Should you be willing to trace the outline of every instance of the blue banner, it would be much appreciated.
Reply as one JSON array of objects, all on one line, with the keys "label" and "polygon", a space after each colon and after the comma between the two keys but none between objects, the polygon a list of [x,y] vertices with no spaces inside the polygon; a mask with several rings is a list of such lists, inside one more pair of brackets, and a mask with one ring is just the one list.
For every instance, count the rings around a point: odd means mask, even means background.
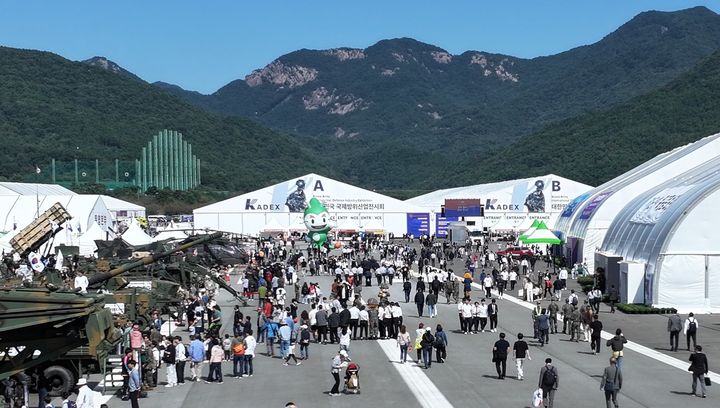
[{"label": "blue banner", "polygon": [[423,235],[429,235],[430,229],[429,231],[430,220],[429,213],[407,213],[407,234],[412,234],[416,237]]}]

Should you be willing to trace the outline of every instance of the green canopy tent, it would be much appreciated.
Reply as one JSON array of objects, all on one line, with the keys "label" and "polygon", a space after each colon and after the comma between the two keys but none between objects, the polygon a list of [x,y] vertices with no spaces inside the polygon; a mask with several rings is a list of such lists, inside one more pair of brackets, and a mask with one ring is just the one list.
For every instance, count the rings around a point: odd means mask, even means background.
[{"label": "green canopy tent", "polygon": [[519,240],[521,240],[526,239],[529,235],[533,233],[540,224],[541,223],[539,220],[535,219],[531,225],[529,229],[524,232],[519,236]]},{"label": "green canopy tent", "polygon": [[524,244],[544,244],[555,245],[563,242],[551,231],[547,227],[543,221],[540,221],[538,226],[535,228],[536,229],[525,237],[521,236],[520,239]]}]

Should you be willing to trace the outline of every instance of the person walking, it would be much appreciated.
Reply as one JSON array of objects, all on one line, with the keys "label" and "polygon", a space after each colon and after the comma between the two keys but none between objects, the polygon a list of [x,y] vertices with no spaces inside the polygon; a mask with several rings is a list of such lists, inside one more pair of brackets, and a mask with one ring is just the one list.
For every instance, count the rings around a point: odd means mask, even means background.
[{"label": "person walking", "polygon": [[499,336],[499,340],[496,341],[493,348],[493,362],[495,363],[496,369],[498,375],[498,379],[504,380],[506,375],[506,370],[507,358],[508,350],[510,346],[509,342],[505,338],[505,333],[500,332]]},{"label": "person walking", "polygon": [[611,313],[615,313],[615,304],[618,300],[619,295],[618,292],[617,288],[615,288],[615,285],[611,285],[611,287],[608,291],[608,299],[610,304],[611,312]]},{"label": "person walking", "polygon": [[689,352],[691,350],[690,345],[690,341],[692,338],[693,346],[693,350],[697,344],[696,341],[696,337],[699,326],[698,320],[694,317],[694,313],[690,312],[688,316],[684,323],[683,333],[686,335],[687,349]]},{"label": "person walking", "polygon": [[436,325],[435,341],[434,346],[436,350],[436,359],[438,363],[444,363],[447,356],[447,351],[448,339],[446,333],[445,333],[441,324]]},{"label": "person walking", "polygon": [[397,343],[400,350],[400,363],[405,364],[407,360],[407,354],[408,348],[410,344],[410,335],[407,331],[406,325],[401,325],[397,338]]},{"label": "person walking", "polygon": [[253,335],[253,332],[250,328],[245,331],[244,345],[245,343],[245,356],[244,360],[243,377],[253,376],[253,359],[254,359],[257,342]]},{"label": "person walking", "polygon": [[190,364],[191,375],[192,377],[191,381],[200,381],[200,379],[202,368],[202,364],[204,360],[204,345],[201,339],[201,335],[196,335],[190,344],[189,350]]},{"label": "person walking", "polygon": [[458,304],[459,314],[461,326],[461,330],[466,335],[470,333],[472,329],[472,325],[473,307],[470,303],[470,299],[466,297],[463,300],[463,302]]},{"label": "person walking", "polygon": [[525,359],[531,360],[528,343],[523,340],[524,336],[522,333],[518,333],[517,337],[518,339],[513,345],[513,350],[516,363],[517,373],[517,380],[523,380],[524,374],[523,365]]},{"label": "person walking", "polygon": [[140,376],[138,369],[137,364],[135,360],[128,360],[128,368],[130,369],[129,378],[129,394],[132,408],[139,408],[138,400],[140,396],[141,385]]},{"label": "person walking", "polygon": [[498,306],[496,303],[496,299],[492,299],[490,305],[488,305],[488,315],[490,323],[490,330],[491,332],[495,332],[497,331],[498,321]]},{"label": "person walking", "polygon": [[166,364],[166,374],[167,382],[166,387],[172,387],[177,386],[177,373],[175,365],[176,363],[176,352],[174,343],[169,343],[166,347],[164,351],[163,360]]},{"label": "person walking", "polygon": [[624,344],[628,342],[622,333],[622,329],[618,328],[614,337],[608,340],[606,344],[607,346],[611,347],[612,353],[612,357],[616,358],[618,369],[622,369],[623,358],[624,352],[623,354]]},{"label": "person walking", "polygon": [[559,377],[557,368],[552,365],[552,358],[545,358],[545,365],[541,368],[539,377],[538,388],[542,389],[543,393],[543,402],[545,408],[552,408],[553,406],[555,392],[558,388],[559,384]]},{"label": "person walking", "polygon": [[435,343],[435,338],[431,332],[431,329],[428,325],[425,329],[425,332],[422,336],[421,344],[422,350],[422,357],[425,369],[431,368],[432,358],[432,353],[433,347]]},{"label": "person walking", "polygon": [[550,303],[547,308],[548,313],[549,317],[550,329],[550,333],[553,334],[557,333],[558,329],[557,320],[557,316],[559,311],[559,307],[554,298],[551,298]]},{"label": "person walking", "polygon": [[679,336],[679,332],[683,329],[683,324],[679,314],[676,312],[670,316],[669,316],[667,324],[667,330],[670,335],[670,351],[678,351]]},{"label": "person walking", "polygon": [[606,408],[611,408],[611,401],[615,408],[619,408],[617,400],[617,395],[622,386],[622,373],[616,364],[616,359],[612,357],[609,359],[610,365],[604,369],[604,370],[600,384],[600,389],[605,391]]},{"label": "person walking", "polygon": [[562,333],[567,335],[567,329],[571,329],[572,325],[571,320],[571,316],[574,310],[573,306],[570,304],[570,300],[566,299],[564,304],[561,309],[561,315],[563,319],[563,328]]},{"label": "person walking", "polygon": [[340,395],[339,389],[340,379],[340,371],[343,367],[347,366],[347,361],[351,361],[348,354],[345,350],[339,350],[339,352],[333,357],[331,367],[331,373],[333,377],[334,381],[334,385],[329,393],[330,396],[336,396]]},{"label": "person walking", "polygon": [[425,299],[425,302],[427,306],[428,312],[428,316],[433,319],[436,315],[436,302],[437,298],[433,291],[429,291]]},{"label": "person walking", "polygon": [[417,291],[415,295],[414,300],[415,301],[418,313],[418,317],[422,317],[423,315],[423,311],[425,299],[425,297],[422,291]]},{"label": "person walking", "polygon": [[543,347],[547,343],[549,343],[549,326],[550,328],[549,319],[546,309],[543,308],[540,313],[536,318],[538,331],[538,338],[540,342],[540,346]]},{"label": "person walking", "polygon": [[601,333],[603,328],[602,322],[599,321],[598,315],[594,315],[593,320],[590,324],[591,334],[591,349],[593,352],[593,356],[600,352],[601,337]]},{"label": "person walking", "polygon": [[[709,372],[707,357],[702,351],[702,346],[696,344],[695,351],[689,358],[691,365],[688,370],[692,373],[692,394],[699,397],[706,398],[706,379],[705,375]],[[696,393],[698,381],[700,384],[702,393],[700,396]]]},{"label": "person walking", "polygon": [[403,285],[403,290],[405,299],[405,303],[409,303],[412,286],[411,282],[408,280],[404,280]]},{"label": "person walking", "polygon": [[173,341],[175,346],[176,352],[176,376],[178,385],[184,385],[185,381],[184,374],[184,370],[187,358],[187,351],[185,345],[183,344],[181,336],[176,336]]},{"label": "person walking", "polygon": [[204,382],[209,383],[216,382],[221,384],[223,383],[222,364],[224,352],[217,339],[212,339],[211,344],[209,364],[209,370],[208,379]]}]

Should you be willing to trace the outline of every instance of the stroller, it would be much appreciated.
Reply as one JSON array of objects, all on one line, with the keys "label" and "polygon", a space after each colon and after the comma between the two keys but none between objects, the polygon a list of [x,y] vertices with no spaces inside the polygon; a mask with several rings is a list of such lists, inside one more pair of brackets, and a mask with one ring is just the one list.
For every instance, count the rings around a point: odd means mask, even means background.
[{"label": "stroller", "polygon": [[360,394],[359,371],[359,367],[355,362],[350,362],[346,369],[345,376],[345,380],[343,392],[347,394]]}]

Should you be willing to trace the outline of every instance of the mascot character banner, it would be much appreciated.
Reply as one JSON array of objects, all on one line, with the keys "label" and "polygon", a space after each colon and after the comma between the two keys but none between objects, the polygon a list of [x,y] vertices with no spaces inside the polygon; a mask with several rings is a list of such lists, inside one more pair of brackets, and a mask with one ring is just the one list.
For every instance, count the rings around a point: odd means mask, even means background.
[{"label": "mascot character banner", "polygon": [[330,222],[331,224],[330,216],[327,210],[317,198],[314,197],[310,199],[309,204],[304,210],[304,223],[308,230],[308,239],[312,247],[319,248],[323,246],[327,241],[328,236],[327,235],[331,229]]}]

